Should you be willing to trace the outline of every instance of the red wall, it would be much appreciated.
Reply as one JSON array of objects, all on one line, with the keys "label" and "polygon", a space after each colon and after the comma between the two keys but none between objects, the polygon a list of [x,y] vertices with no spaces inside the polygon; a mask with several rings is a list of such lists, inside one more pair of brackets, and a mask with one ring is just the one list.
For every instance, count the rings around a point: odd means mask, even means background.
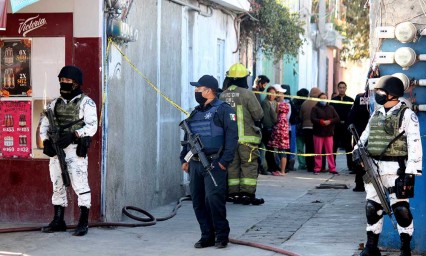
[{"label": "red wall", "polygon": [[[0,159],[0,222],[28,222],[35,223],[40,222],[49,223],[53,215],[53,208],[51,202],[52,187],[49,174],[48,160],[38,159],[21,160],[17,159]],[[44,13],[40,14],[28,13],[22,14],[8,14],[7,31],[0,31],[0,37],[22,37],[22,30],[19,26],[26,19],[37,16],[47,19],[47,23],[43,26],[27,33],[26,37],[65,37],[66,45],[65,59],[66,65],[72,64],[80,67],[84,75],[83,91],[95,101],[98,107],[98,113],[100,113],[101,95],[101,56],[102,42],[101,38],[73,38],[73,13]],[[101,153],[101,132],[99,127],[95,136],[89,154],[89,180],[92,197],[92,205],[90,215],[90,220],[95,221],[100,219],[101,191],[101,175],[100,171]],[[66,220],[69,224],[78,222],[78,212],[77,199],[71,187],[68,190],[69,205],[66,211]],[[49,74],[56,77],[56,74]]]}]

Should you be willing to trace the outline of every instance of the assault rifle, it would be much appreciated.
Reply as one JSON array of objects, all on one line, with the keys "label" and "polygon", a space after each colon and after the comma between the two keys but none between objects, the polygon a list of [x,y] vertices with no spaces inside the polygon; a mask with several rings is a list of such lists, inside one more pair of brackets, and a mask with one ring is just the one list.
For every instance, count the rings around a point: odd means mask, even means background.
[{"label": "assault rifle", "polygon": [[375,190],[383,208],[385,212],[389,217],[391,221],[394,228],[396,229],[395,223],[392,218],[393,213],[388,199],[389,196],[387,191],[383,185],[378,172],[374,170],[373,164],[374,164],[363,144],[360,142],[360,138],[353,124],[350,124],[348,129],[354,137],[358,148],[359,156],[361,160],[361,164],[364,170],[365,170],[365,174],[363,175],[363,179],[366,184],[371,183]]},{"label": "assault rifle", "polygon": [[210,176],[215,186],[217,186],[217,184],[213,176],[210,171],[214,168],[213,167],[212,165],[203,151],[202,151],[204,147],[198,134],[194,134],[192,133],[188,124],[186,120],[183,120],[179,125],[183,130],[187,136],[187,141],[182,141],[181,144],[182,146],[189,145],[190,150],[189,151],[185,157],[185,161],[189,162],[194,155],[197,155],[205,170]]},{"label": "assault rifle", "polygon": [[57,145],[57,141],[58,141],[60,137],[61,129],[55,125],[54,115],[52,109],[48,108],[45,111],[45,115],[46,115],[49,121],[49,126],[48,135],[52,144],[53,149],[55,150],[58,158],[61,170],[61,174],[63,181],[64,184],[67,188],[70,184],[70,177],[67,169],[67,165],[65,159],[66,154],[65,153],[63,149]]}]

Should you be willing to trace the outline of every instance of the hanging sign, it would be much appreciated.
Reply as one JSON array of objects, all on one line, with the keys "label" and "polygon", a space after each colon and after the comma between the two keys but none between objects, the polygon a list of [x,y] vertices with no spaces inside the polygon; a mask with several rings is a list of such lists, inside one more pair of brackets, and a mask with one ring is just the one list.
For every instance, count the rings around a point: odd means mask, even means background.
[{"label": "hanging sign", "polygon": [[15,13],[21,9],[31,4],[38,2],[40,0],[10,0],[12,11],[12,13]]},{"label": "hanging sign", "polygon": [[12,40],[8,40],[0,41],[1,56],[0,63],[0,69],[2,77],[0,77],[1,91],[1,96],[5,97],[12,96],[19,96],[24,97],[31,96],[32,93],[30,79],[31,42],[31,39],[14,39]]},{"label": "hanging sign", "polygon": [[0,101],[0,121],[1,125],[0,136],[0,157],[5,158],[29,158],[31,155],[31,125],[32,101]]}]

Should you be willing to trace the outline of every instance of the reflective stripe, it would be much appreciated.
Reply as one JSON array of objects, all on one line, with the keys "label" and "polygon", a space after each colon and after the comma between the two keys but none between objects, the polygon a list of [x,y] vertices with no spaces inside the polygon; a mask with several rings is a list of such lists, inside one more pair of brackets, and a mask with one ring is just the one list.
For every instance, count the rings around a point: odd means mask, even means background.
[{"label": "reflective stripe", "polygon": [[257,184],[257,179],[253,178],[242,178],[241,180],[241,184],[243,185],[256,186]]},{"label": "reflective stripe", "polygon": [[232,86],[228,87],[229,88],[227,89],[232,91],[236,89],[238,87],[235,85],[230,85]]},{"label": "reflective stripe", "polygon": [[238,134],[239,138],[239,142],[246,143],[260,144],[261,140],[261,138],[257,136],[244,136],[245,131],[244,128],[244,110],[242,106],[241,105],[237,105],[236,108],[237,116]]},{"label": "reflective stripe", "polygon": [[231,186],[236,186],[240,184],[240,180],[238,179],[228,179],[228,185]]}]

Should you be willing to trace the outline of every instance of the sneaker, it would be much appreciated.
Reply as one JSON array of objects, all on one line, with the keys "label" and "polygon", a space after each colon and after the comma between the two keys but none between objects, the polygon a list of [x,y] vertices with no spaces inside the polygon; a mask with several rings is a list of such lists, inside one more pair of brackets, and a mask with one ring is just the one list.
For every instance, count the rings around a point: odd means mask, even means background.
[{"label": "sneaker", "polygon": [[276,171],[272,173],[274,177],[275,176],[283,176],[281,172],[277,171]]},{"label": "sneaker", "polygon": [[320,171],[314,171],[313,174],[315,175],[319,175]]},{"label": "sneaker", "polygon": [[329,171],[330,174],[338,175],[340,174],[336,171]]},{"label": "sneaker", "polygon": [[215,247],[219,249],[222,249],[227,247],[228,241],[229,240],[223,240],[221,241],[216,241],[215,243]]},{"label": "sneaker", "polygon": [[210,247],[215,245],[215,241],[212,239],[200,239],[199,241],[194,244],[194,247],[199,249],[202,248]]}]

